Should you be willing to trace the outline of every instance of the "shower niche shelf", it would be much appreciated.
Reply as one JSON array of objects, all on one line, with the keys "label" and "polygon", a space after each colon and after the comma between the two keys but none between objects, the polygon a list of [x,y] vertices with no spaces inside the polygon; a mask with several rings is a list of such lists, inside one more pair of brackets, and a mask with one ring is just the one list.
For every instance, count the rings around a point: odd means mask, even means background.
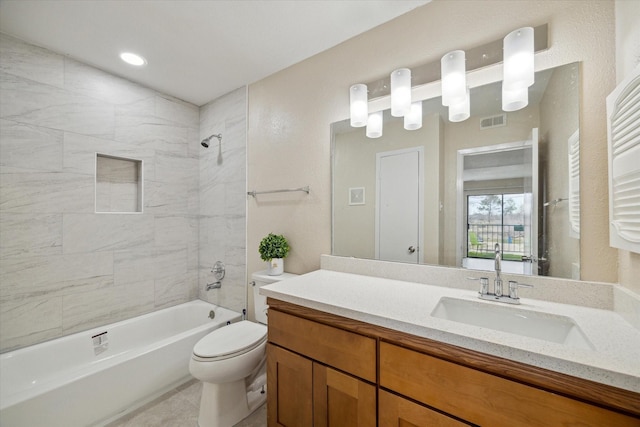
[{"label": "shower niche shelf", "polygon": [[143,161],[139,160],[96,153],[95,184],[95,213],[142,213],[143,209]]}]

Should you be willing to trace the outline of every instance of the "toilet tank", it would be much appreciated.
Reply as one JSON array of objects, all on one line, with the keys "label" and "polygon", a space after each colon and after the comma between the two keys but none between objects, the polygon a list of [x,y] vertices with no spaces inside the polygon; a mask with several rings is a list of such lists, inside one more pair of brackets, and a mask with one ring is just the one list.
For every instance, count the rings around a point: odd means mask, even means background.
[{"label": "toilet tank", "polygon": [[252,281],[254,301],[254,314],[257,322],[267,324],[267,318],[266,314],[268,306],[267,305],[265,296],[259,294],[259,288],[263,286],[284,280],[290,278],[298,276],[297,274],[287,273],[286,272],[277,276],[272,276],[268,275],[268,270],[262,270],[252,274]]}]

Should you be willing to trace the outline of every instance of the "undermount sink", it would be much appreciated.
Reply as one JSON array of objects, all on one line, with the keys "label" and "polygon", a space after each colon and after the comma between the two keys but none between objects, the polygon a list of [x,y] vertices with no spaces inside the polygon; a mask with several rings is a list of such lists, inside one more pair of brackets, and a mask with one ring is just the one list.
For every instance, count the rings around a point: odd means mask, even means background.
[{"label": "undermount sink", "polygon": [[501,306],[497,304],[479,302],[447,297],[442,297],[431,314],[431,316],[461,323],[543,340],[566,345],[571,347],[594,350],[593,346],[573,319],[565,316],[519,309],[519,308]]}]

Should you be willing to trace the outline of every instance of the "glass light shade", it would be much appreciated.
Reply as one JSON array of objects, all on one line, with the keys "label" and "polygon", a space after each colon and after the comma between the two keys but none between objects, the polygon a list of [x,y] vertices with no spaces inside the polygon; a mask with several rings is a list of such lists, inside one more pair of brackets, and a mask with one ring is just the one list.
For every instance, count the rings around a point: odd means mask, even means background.
[{"label": "glass light shade", "polygon": [[463,101],[449,106],[449,120],[452,122],[460,122],[465,120],[470,117],[470,102],[469,89],[466,90],[466,95]]},{"label": "glass light shade", "polygon": [[409,130],[416,130],[422,128],[422,101],[418,101],[411,104],[410,112],[404,116],[404,129]]},{"label": "glass light shade", "polygon": [[534,83],[534,29],[531,27],[524,27],[509,33],[504,39],[503,45],[504,53],[503,86],[510,91],[526,88],[530,86]]},{"label": "glass light shade", "polygon": [[463,102],[466,95],[466,77],[465,52],[461,50],[457,50],[445,54],[441,59],[441,74],[442,96],[442,105],[447,106]]},{"label": "glass light shade", "polygon": [[503,111],[508,112],[516,111],[522,109],[528,105],[528,88],[519,89],[515,90],[506,90],[503,84],[502,93],[502,107]]},{"label": "glass light shade", "polygon": [[352,127],[362,127],[367,124],[368,112],[368,103],[367,86],[364,84],[356,84],[350,87],[350,123]]},{"label": "glass light shade", "polygon": [[366,127],[366,136],[370,138],[378,138],[382,136],[383,122],[383,111],[380,111],[369,114]]},{"label": "glass light shade", "polygon": [[402,117],[410,111],[411,103],[411,71],[407,68],[402,68],[393,71],[390,76],[391,84],[391,115],[395,117]]}]

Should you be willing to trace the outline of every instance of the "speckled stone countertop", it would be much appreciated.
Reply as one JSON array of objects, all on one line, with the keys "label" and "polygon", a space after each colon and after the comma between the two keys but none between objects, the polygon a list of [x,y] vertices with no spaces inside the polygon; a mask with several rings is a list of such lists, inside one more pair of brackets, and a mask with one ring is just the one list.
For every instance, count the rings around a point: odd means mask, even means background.
[{"label": "speckled stone countertop", "polygon": [[582,330],[595,349],[576,348],[569,346],[430,316],[442,297],[451,297],[485,304],[507,306],[500,303],[483,301],[477,298],[477,292],[471,290],[367,276],[322,269],[261,288],[260,293],[268,297],[337,315],[496,356],[640,393],[640,330],[636,329],[617,313],[611,310],[532,299],[521,296],[521,304],[515,307],[520,310],[560,315],[572,318]]}]

